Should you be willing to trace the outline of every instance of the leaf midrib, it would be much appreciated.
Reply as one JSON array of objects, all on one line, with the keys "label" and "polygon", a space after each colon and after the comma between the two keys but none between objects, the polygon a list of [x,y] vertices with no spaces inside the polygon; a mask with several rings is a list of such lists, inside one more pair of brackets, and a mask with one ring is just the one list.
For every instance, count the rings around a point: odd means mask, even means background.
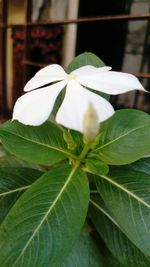
[{"label": "leaf midrib", "polygon": [[150,205],[147,203],[142,199],[136,195],[131,191],[130,191],[126,188],[116,182],[110,178],[106,176],[103,175],[100,177],[106,180],[112,184],[113,185],[120,189],[129,195],[129,197],[131,197],[135,199],[139,202],[146,207],[150,209]]},{"label": "leaf midrib", "polygon": [[45,221],[49,215],[52,211],[55,206],[59,200],[61,196],[66,189],[66,188],[68,185],[72,177],[76,171],[78,167],[78,165],[76,165],[71,171],[68,177],[68,178],[60,191],[50,207],[38,225],[37,228],[36,228],[31,236],[22,250],[20,254],[12,266],[13,267],[15,267],[16,264],[20,258],[21,258],[25,251],[28,247],[32,241],[34,237],[41,227],[42,225]]},{"label": "leaf midrib", "polygon": [[12,194],[16,192],[22,191],[27,189],[32,185],[27,185],[25,186],[19,187],[15,189],[8,191],[6,191],[2,193],[0,193],[0,197],[3,197],[7,195]]},{"label": "leaf midrib", "polygon": [[106,143],[100,147],[92,151],[92,153],[96,153],[95,152],[100,150],[108,146],[122,138],[123,138],[129,134],[140,129],[145,127],[150,126],[150,122],[149,124],[145,124],[141,126],[131,130],[122,135],[121,135],[118,137],[114,139],[107,143]]},{"label": "leaf midrib", "polygon": [[72,155],[75,159],[75,155],[73,155],[70,153],[69,152],[69,151],[64,150],[57,147],[56,147],[49,145],[38,142],[34,140],[29,139],[26,137],[22,136],[18,134],[12,133],[11,131],[11,133],[4,130],[2,131],[5,132],[6,132],[18,137],[19,137],[24,140],[27,141],[29,141],[30,142],[44,147],[55,150],[64,154],[65,154],[70,157],[71,156],[72,158]]},{"label": "leaf midrib", "polygon": [[108,214],[106,210],[105,210],[94,201],[91,199],[90,200],[91,204],[96,208],[97,208],[97,210],[104,214],[108,219],[120,229],[120,227],[114,219]]}]

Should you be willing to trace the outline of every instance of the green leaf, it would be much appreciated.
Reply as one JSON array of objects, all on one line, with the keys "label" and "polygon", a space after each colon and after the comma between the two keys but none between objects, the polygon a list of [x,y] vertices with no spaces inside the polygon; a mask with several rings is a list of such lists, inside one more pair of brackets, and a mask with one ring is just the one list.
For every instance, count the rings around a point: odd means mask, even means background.
[{"label": "green leaf", "polygon": [[106,175],[108,173],[109,169],[108,165],[107,165],[103,162],[99,160],[93,159],[86,159],[85,162],[85,171],[86,171],[93,174],[98,175]]},{"label": "green leaf", "polygon": [[131,242],[122,232],[119,226],[109,213],[102,200],[98,195],[96,196],[97,195],[91,197],[89,215],[94,225],[101,236],[105,242],[105,243],[113,255],[123,266],[134,267],[136,266],[141,267],[146,267],[150,266],[150,258],[147,257],[135,246]]},{"label": "green leaf", "polygon": [[6,267],[10,266],[17,267],[31,267],[36,266],[40,267],[55,266],[60,266],[70,252],[75,242],[78,238],[82,227],[84,223],[87,211],[89,199],[89,191],[87,178],[81,170],[77,169],[77,167],[63,166],[48,172],[39,178],[19,199],[13,207],[0,228],[0,266]]},{"label": "green leaf", "polygon": [[8,152],[8,150],[7,152],[1,144],[0,149],[0,166],[3,167],[23,167],[27,168],[36,169],[44,172],[45,171],[45,167],[34,163],[28,162],[16,157]]},{"label": "green leaf", "polygon": [[[91,230],[91,234],[94,241],[99,251],[100,251],[103,258],[103,261],[104,267],[122,267],[124,266],[120,264],[117,260],[117,259],[113,257],[113,256],[108,249],[105,244],[103,240],[98,233],[94,227],[94,226],[92,223]],[[90,225],[90,222],[88,219],[89,223]]]},{"label": "green leaf", "polygon": [[20,123],[16,121],[12,122],[8,121],[0,127],[0,137],[6,149],[11,153],[25,160],[40,164],[53,164],[63,160],[70,155],[66,148],[66,144],[63,138],[63,134],[61,130],[55,125],[50,122],[47,122],[40,126],[27,126]]},{"label": "green leaf", "polygon": [[117,261],[116,258],[114,258],[110,252],[108,251],[110,250],[106,250],[104,256],[104,263],[105,265],[103,266],[108,267],[127,267],[129,266],[124,266]]},{"label": "green leaf", "polygon": [[130,165],[127,166],[127,168],[132,168],[130,169],[145,173],[150,174],[150,157],[148,158],[143,158],[135,162]]},{"label": "green leaf", "polygon": [[0,167],[0,223],[2,222],[9,211],[19,197],[24,191],[28,189],[33,182],[43,174],[43,172],[34,169],[24,168],[3,167],[2,167]]},{"label": "green leaf", "polygon": [[115,167],[110,170],[110,173],[106,176],[97,177],[96,181],[97,187],[106,205],[113,217],[117,222],[121,229],[128,238],[144,253],[150,257],[150,178],[149,174],[147,174],[132,170],[127,170],[127,166],[123,167]]},{"label": "green leaf", "polygon": [[94,54],[89,52],[84,52],[86,53],[83,53],[75,57],[71,62],[67,68],[67,73],[69,73],[76,69],[86,65],[91,65],[97,67],[101,67],[105,66],[104,62],[98,57]]},{"label": "green leaf", "polygon": [[90,234],[87,228],[85,227],[82,231],[81,235],[80,236],[72,250],[70,254],[65,262],[61,267],[104,267],[103,260],[99,250],[98,249]]},{"label": "green leaf", "polygon": [[76,148],[76,153],[79,154],[80,154],[84,146],[83,139],[83,134],[74,130],[70,130],[70,133],[77,147]]},{"label": "green leaf", "polygon": [[93,150],[90,156],[94,155],[95,156],[97,155],[100,159],[108,164],[113,165],[121,165],[131,163],[139,159],[144,155],[150,150],[150,116],[144,112],[132,109],[127,109],[123,110],[116,111],[115,115],[101,125],[101,137],[100,142],[98,147]]}]

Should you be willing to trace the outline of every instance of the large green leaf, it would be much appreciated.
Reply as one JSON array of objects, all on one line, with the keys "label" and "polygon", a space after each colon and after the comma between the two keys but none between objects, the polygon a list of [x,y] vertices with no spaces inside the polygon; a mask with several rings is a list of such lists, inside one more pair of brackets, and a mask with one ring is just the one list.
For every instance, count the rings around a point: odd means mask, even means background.
[{"label": "large green leaf", "polygon": [[116,222],[112,217],[108,211],[100,197],[97,195],[91,197],[89,213],[91,219],[94,225],[101,236],[104,240],[107,246],[111,252],[118,260],[123,266],[134,267],[136,266],[141,267],[149,267],[150,265],[150,258],[147,257],[124,235],[120,229],[119,225]]},{"label": "large green leaf", "polygon": [[4,146],[0,145],[0,166],[3,167],[22,167],[35,169],[43,171],[45,171],[45,168],[48,168],[44,166],[38,164],[32,163],[28,161],[23,160],[11,154],[5,149],[4,150]]},{"label": "large green leaf", "polygon": [[84,52],[86,53],[83,53],[77,56],[72,60],[67,69],[68,74],[69,73],[76,69],[86,65],[91,65],[97,67],[101,67],[105,66],[104,62],[94,54],[89,52]]},{"label": "large green leaf", "polygon": [[41,171],[33,169],[25,168],[17,167],[19,168],[7,167],[0,167],[0,223],[1,223],[7,214],[8,212],[15,202],[24,191],[28,189],[33,182],[43,174]]},{"label": "large green leaf", "polygon": [[3,124],[0,128],[0,137],[6,149],[13,154],[25,160],[40,164],[53,164],[58,162],[64,159],[69,156],[69,152],[67,152],[66,145],[65,141],[63,139],[63,135],[62,131],[51,122],[47,122],[40,126],[27,126],[20,123],[16,121],[12,122],[8,121],[7,123]]},{"label": "large green leaf", "polygon": [[108,209],[119,225],[121,229],[130,240],[144,253],[150,257],[150,178],[149,174],[143,173],[129,169],[129,171],[126,166],[124,167],[119,167],[113,168],[107,176],[97,177],[96,181],[97,187]]},{"label": "large green leaf", "polygon": [[84,228],[82,232],[73,249],[65,262],[61,267],[104,267],[102,256],[97,248],[95,243],[91,237],[89,232],[87,228]]},{"label": "large green leaf", "polygon": [[67,166],[62,166],[48,172],[39,178],[19,199],[13,207],[0,228],[0,266],[7,267],[37,267],[59,266],[70,252],[75,242],[79,236],[82,227],[84,223],[87,211],[89,199],[89,191],[87,178],[84,173],[75,167]]},{"label": "large green leaf", "polygon": [[139,159],[144,155],[150,150],[150,115],[147,114],[141,111],[136,110],[132,109],[127,109],[116,111],[115,115],[104,123],[101,127],[101,137],[100,142],[97,148],[91,152],[91,156],[95,154],[103,161],[111,165],[121,165],[130,163],[135,161]]}]

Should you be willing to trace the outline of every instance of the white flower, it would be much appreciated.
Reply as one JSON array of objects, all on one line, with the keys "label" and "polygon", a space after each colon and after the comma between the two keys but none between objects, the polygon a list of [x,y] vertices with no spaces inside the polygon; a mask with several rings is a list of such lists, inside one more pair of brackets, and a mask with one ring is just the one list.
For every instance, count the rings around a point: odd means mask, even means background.
[{"label": "white flower", "polygon": [[110,103],[102,97],[88,90],[87,88],[114,95],[137,89],[145,91],[141,84],[136,77],[130,74],[111,71],[111,67],[101,67],[97,68],[90,65],[84,66],[72,71],[69,75],[64,71],[62,67],[56,64],[52,64],[38,71],[34,77],[26,84],[24,89],[27,93],[20,97],[16,102],[13,113],[13,120],[17,120],[23,124],[37,126],[42,124],[49,118],[55,103],[57,97],[62,89],[66,88],[65,97],[56,115],[56,122],[68,128],[83,132],[83,120],[87,110],[88,110],[89,104],[92,104],[98,116],[99,123],[113,115],[114,110]]}]

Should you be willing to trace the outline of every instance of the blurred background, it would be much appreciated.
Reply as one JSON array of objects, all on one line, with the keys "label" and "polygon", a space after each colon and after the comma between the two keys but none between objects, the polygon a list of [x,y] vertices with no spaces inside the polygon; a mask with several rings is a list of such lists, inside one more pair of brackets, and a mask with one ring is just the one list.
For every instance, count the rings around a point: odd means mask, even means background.
[{"label": "blurred background", "polygon": [[[113,70],[128,72],[137,76],[140,80],[146,89],[150,91],[150,0],[105,0],[103,1],[97,0],[8,0],[0,0],[0,120],[2,121],[11,116],[13,106],[16,100],[23,92],[23,87],[29,78],[31,78],[40,68],[50,64],[57,63],[66,67],[74,56],[86,51],[94,53],[102,59],[106,65],[112,66]],[[132,107],[141,109],[150,113],[150,95],[139,92],[132,92],[110,98],[115,108]]]}]

